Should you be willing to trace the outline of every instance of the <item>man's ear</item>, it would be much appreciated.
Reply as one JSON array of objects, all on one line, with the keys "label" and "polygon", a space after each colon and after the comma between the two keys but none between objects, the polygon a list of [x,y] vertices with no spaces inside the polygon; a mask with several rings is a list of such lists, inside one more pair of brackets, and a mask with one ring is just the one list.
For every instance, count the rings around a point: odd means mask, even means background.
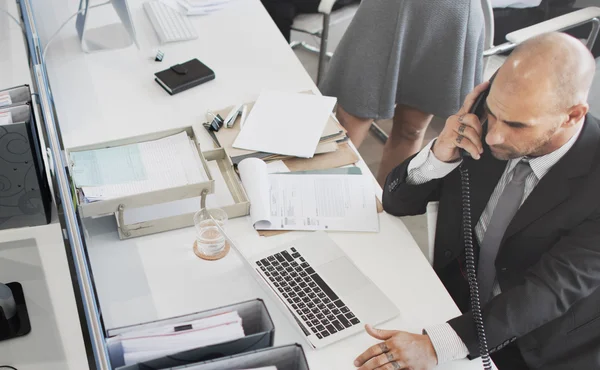
[{"label": "man's ear", "polygon": [[589,104],[585,103],[586,104],[579,104],[574,106],[569,109],[566,121],[563,123],[563,127],[567,128],[575,125],[581,121],[585,117],[589,110]]}]

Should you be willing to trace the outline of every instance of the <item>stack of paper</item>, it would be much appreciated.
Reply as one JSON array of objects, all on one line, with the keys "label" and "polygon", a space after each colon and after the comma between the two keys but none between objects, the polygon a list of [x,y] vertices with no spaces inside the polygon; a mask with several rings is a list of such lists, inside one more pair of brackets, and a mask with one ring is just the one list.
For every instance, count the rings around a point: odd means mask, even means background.
[{"label": "stack of paper", "polygon": [[[244,158],[259,158],[265,161],[284,160],[295,158],[300,154],[311,157],[322,154],[335,153],[347,140],[346,132],[331,113],[332,105],[332,99],[308,94],[266,93],[262,94],[257,103],[246,103],[250,113],[242,131],[238,122],[231,128],[223,128],[216,133],[210,132],[216,144],[226,149],[234,164],[239,164]],[[259,130],[267,130],[266,138],[246,143],[248,136],[252,137],[259,136],[258,130],[253,132],[251,119],[258,120]],[[310,135],[310,146],[299,141],[300,136],[295,131]],[[312,98],[317,98],[316,104],[321,112],[311,111],[300,115],[298,111],[311,110],[315,103]],[[305,153],[281,154],[297,148],[305,149]],[[224,117],[228,114],[230,108],[214,112]],[[255,109],[261,99],[267,97],[261,101],[268,103],[258,110]],[[282,104],[272,102],[276,101],[287,100],[288,109]],[[241,149],[238,147],[257,147],[261,145],[262,149]],[[261,117],[267,116],[268,120],[262,121]],[[303,103],[304,99],[308,99],[308,104]],[[279,154],[275,146],[280,146]],[[271,131],[270,127],[276,128]],[[300,101],[296,100],[299,96]]]},{"label": "stack of paper", "polygon": [[182,15],[207,15],[220,10],[227,6],[230,2],[230,0],[163,0],[164,3],[179,11]]},{"label": "stack of paper", "polygon": [[0,92],[0,107],[5,106],[11,105],[12,103],[11,97],[10,96],[8,92]]},{"label": "stack of paper", "polygon": [[0,126],[4,125],[8,125],[13,123],[12,118],[12,113],[9,111],[0,111]]},{"label": "stack of paper", "polygon": [[241,162],[238,167],[241,179],[251,204],[250,217],[256,230],[317,230],[379,232],[379,223],[373,181],[370,176],[363,176],[358,167],[332,169],[323,171],[310,171],[269,174],[268,166],[261,159],[249,158]]},{"label": "stack of paper", "polygon": [[119,336],[123,349],[125,364],[129,365],[162,357],[188,350],[217,344],[245,337],[241,318],[236,311],[214,316],[189,322],[179,323],[175,326],[165,326],[123,334]]},{"label": "stack of paper", "polygon": [[203,168],[199,153],[194,141],[189,138],[186,133],[182,132],[176,135],[157,140],[109,148],[86,151],[71,152],[73,176],[76,187],[81,190],[86,201],[91,202],[127,196],[207,181],[207,176]]}]

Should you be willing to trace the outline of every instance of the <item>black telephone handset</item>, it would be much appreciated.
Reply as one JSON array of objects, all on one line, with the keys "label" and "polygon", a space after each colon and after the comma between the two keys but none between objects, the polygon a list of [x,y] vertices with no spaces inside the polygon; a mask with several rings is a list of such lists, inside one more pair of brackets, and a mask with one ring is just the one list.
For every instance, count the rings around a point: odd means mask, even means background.
[{"label": "black telephone handset", "polygon": [[[490,92],[492,83],[497,74],[494,74],[490,79],[490,84],[486,90],[479,95],[473,104],[469,112],[469,113],[474,114],[478,117],[482,125],[482,134],[481,141],[485,140],[485,138],[487,131],[487,120],[485,120],[486,111],[485,107],[485,103]],[[463,149],[459,149],[460,154],[461,158],[471,157],[470,153]]]},{"label": "black telephone handset", "polygon": [[[492,369],[484,326],[480,300],[478,280],[477,279],[475,254],[473,242],[473,226],[471,222],[470,178],[469,177],[468,161],[463,160],[460,166],[462,202],[462,218],[463,236],[465,247],[465,263],[470,292],[471,310],[475,324],[479,341],[479,348],[484,370],[488,370]],[[490,80],[490,85],[484,92],[479,95],[471,108],[469,113],[477,115],[482,123],[482,140],[484,140],[487,132],[487,122],[484,121],[485,117],[485,103],[490,91],[492,83],[495,77],[495,74]],[[463,159],[471,155],[466,151],[460,148],[460,154]]]}]

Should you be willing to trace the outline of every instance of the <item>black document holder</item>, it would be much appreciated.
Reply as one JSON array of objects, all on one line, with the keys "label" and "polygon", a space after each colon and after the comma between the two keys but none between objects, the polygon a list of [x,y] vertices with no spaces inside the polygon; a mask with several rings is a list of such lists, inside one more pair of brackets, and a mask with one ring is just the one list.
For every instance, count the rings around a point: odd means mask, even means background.
[{"label": "black document holder", "polygon": [[[243,352],[252,351],[273,346],[275,328],[267,308],[262,300],[257,299],[206,311],[158,321],[109,330],[107,342],[110,361],[113,369],[124,370],[134,370],[163,369],[201,362],[229,356]],[[193,349],[137,364],[125,366],[122,346],[116,335],[167,325],[179,325],[177,324],[236,310],[242,319],[245,337],[235,340],[210,346]]]},{"label": "black document holder", "polygon": [[[15,104],[0,108],[0,112],[10,112],[12,117],[12,124],[0,125],[0,230],[28,226],[35,226],[49,223],[51,214],[51,196],[46,174],[40,142],[34,117],[31,102]],[[29,87],[21,86],[7,91],[14,96],[14,101],[29,96]]]},{"label": "black document holder", "polygon": [[278,347],[259,350],[227,357],[207,362],[171,368],[169,370],[219,370],[242,369],[248,369],[274,366],[279,370],[310,370],[302,347],[297,344]]}]

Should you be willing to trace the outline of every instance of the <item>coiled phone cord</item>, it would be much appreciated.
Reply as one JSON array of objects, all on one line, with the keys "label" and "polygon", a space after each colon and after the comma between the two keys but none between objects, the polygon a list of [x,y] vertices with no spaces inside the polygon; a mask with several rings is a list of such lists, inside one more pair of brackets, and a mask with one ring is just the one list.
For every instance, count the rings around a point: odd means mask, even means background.
[{"label": "coiled phone cord", "polygon": [[483,364],[484,370],[492,370],[491,360],[489,354],[481,307],[478,282],[476,273],[475,256],[473,241],[473,234],[471,214],[470,183],[469,171],[464,162],[460,165],[461,183],[462,207],[462,218],[463,236],[465,248],[467,279],[469,283],[471,311],[475,324],[479,341],[479,349]]}]

